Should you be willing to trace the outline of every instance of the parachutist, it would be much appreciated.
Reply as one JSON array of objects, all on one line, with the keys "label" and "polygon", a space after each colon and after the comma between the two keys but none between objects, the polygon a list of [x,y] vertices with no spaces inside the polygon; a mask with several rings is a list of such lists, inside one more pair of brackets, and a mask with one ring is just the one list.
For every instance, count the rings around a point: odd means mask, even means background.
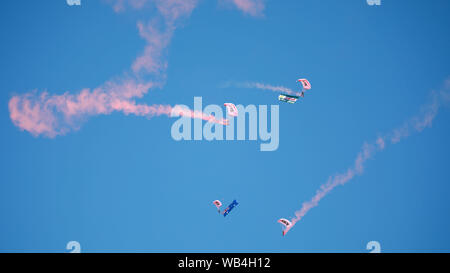
[{"label": "parachutist", "polygon": [[301,93],[300,94],[296,93],[297,95],[281,94],[279,95],[278,99],[281,101],[293,104],[297,101],[299,97],[300,97],[304,98],[305,90],[310,90],[311,88],[311,86],[308,80],[306,79],[298,79],[297,82],[300,82],[302,87]]},{"label": "parachutist", "polygon": [[287,232],[292,227],[292,223],[289,220],[282,218],[277,221],[277,222],[282,224],[284,227],[284,229],[282,231],[282,235],[285,236]]}]

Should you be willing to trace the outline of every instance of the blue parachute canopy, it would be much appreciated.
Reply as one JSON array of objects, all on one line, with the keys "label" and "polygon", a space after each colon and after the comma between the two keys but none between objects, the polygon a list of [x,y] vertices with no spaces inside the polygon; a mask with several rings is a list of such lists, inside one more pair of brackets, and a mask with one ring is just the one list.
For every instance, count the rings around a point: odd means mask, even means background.
[{"label": "blue parachute canopy", "polygon": [[228,215],[234,207],[238,205],[238,202],[236,200],[232,200],[234,201],[225,209],[223,213],[224,217]]}]

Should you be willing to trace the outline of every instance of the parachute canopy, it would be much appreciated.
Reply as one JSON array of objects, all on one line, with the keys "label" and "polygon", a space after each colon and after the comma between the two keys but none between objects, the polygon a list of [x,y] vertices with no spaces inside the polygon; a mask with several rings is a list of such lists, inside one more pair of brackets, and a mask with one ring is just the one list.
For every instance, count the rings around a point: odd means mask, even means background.
[{"label": "parachute canopy", "polygon": [[282,224],[284,226],[282,234],[283,234],[283,237],[292,226],[292,223],[288,220],[284,218],[282,218],[277,221],[277,222]]},{"label": "parachute canopy", "polygon": [[281,96],[280,94],[278,98],[279,100],[280,101],[281,101],[293,104],[297,101],[299,97],[297,96],[289,95],[285,94],[281,94]]},{"label": "parachute canopy", "polygon": [[238,205],[238,202],[236,200],[232,200],[234,201],[225,209],[223,213],[224,217],[228,215],[234,207]]},{"label": "parachute canopy", "polygon": [[226,106],[227,112],[229,116],[232,116],[237,117],[238,115],[238,111],[236,107],[233,103],[225,103],[224,106]]},{"label": "parachute canopy", "polygon": [[213,204],[219,209],[222,205],[222,204],[219,200],[215,200],[214,202],[213,200]]},{"label": "parachute canopy", "polygon": [[220,208],[222,205],[222,204],[219,200],[215,200],[214,202],[213,200],[213,203],[217,208],[219,215],[220,213]]},{"label": "parachute canopy", "polygon": [[286,219],[282,218],[277,221],[282,224],[287,228],[291,226],[292,225],[290,221]]},{"label": "parachute canopy", "polygon": [[297,82],[300,82],[305,90],[309,90],[311,89],[311,85],[307,79],[298,79]]}]

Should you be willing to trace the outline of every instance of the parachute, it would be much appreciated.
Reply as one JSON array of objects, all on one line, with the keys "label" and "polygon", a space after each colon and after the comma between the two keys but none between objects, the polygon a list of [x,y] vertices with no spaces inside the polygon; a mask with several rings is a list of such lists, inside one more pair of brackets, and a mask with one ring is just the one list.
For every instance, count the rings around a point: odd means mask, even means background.
[{"label": "parachute", "polygon": [[305,90],[309,90],[311,89],[311,85],[307,79],[298,79],[297,82],[300,82],[302,86],[302,88],[300,96],[303,97],[304,97]]},{"label": "parachute", "polygon": [[223,213],[224,217],[226,217],[237,204],[238,206],[238,202],[236,200],[232,200],[234,201],[225,209]]},{"label": "parachute", "polygon": [[226,106],[227,112],[229,116],[232,116],[237,117],[238,115],[238,111],[236,107],[233,103],[225,103],[224,106]]},{"label": "parachute", "polygon": [[284,218],[282,218],[277,221],[277,222],[282,224],[284,227],[282,232],[283,236],[287,233],[288,230],[292,227],[292,223],[288,220]]},{"label": "parachute", "polygon": [[219,214],[220,212],[220,208],[222,205],[222,204],[219,200],[215,200],[214,202],[213,200],[213,204],[217,207]]},{"label": "parachute", "polygon": [[307,79],[298,79],[297,82],[300,82],[302,85],[303,89],[308,90],[312,89],[311,88],[311,85]]}]

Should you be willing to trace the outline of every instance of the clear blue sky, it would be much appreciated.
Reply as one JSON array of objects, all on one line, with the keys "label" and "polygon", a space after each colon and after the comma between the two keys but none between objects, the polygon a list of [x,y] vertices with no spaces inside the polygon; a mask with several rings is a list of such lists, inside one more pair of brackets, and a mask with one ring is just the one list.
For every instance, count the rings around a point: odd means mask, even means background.
[{"label": "clear blue sky", "polygon": [[[8,102],[12,96],[36,90],[59,94],[97,87],[107,80],[126,72],[146,43],[138,36],[136,21],[154,16],[140,12],[116,13],[103,1],[82,1],[82,7],[68,7],[64,1],[7,1],[0,8],[0,102],[0,219],[0,252],[65,252],[66,242],[77,240],[85,252],[352,252],[365,252],[367,241],[378,240],[384,252],[414,251],[425,252],[450,252],[450,171],[450,110],[442,109],[430,128],[388,148],[367,163],[365,173],[331,193],[283,238],[277,219],[291,217],[331,175],[344,171],[351,165],[362,144],[398,126],[418,111],[431,90],[440,88],[450,73],[450,1],[383,0],[381,7],[368,6],[365,0],[338,1],[326,0],[266,1],[264,17],[254,18],[233,9],[222,8],[216,1],[201,1],[192,14],[175,33],[168,50],[167,82],[163,88],[152,92],[140,99],[140,103],[184,104],[192,106],[194,96],[202,96],[204,104],[278,104],[276,93],[240,88],[219,88],[224,81],[257,81],[294,88],[297,77],[308,77],[313,87],[304,101],[294,105],[280,103],[280,146],[276,152],[259,152],[259,141],[176,142],[171,138],[170,129],[175,120],[167,117],[149,119],[116,113],[89,118],[78,130],[57,138],[35,137],[16,128],[9,117]],[[217,198],[227,204],[236,198],[240,205],[225,218],[219,216],[211,202]]]}]

